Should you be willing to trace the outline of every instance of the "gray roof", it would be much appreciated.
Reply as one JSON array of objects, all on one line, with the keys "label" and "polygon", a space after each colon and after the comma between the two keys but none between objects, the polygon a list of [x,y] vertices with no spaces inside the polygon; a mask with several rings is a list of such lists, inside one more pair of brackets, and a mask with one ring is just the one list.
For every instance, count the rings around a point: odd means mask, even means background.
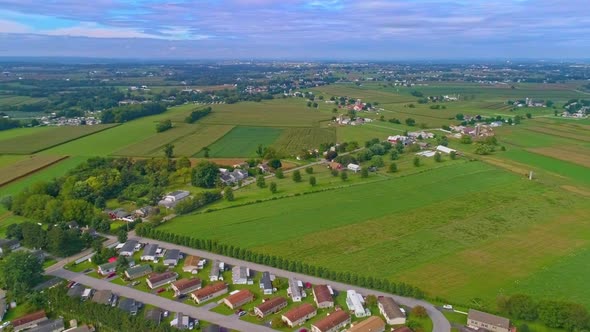
[{"label": "gray roof", "polygon": [[392,297],[382,297],[378,299],[378,301],[381,305],[386,315],[389,319],[406,317],[405,316],[404,314],[401,310],[399,306],[394,300]]},{"label": "gray roof", "polygon": [[124,252],[122,251],[128,252],[132,252],[134,251],[136,246],[138,243],[138,241],[134,240],[130,240],[126,241],[122,248],[121,247],[120,252]]},{"label": "gray roof", "polygon": [[83,285],[79,284],[73,286],[68,290],[67,295],[71,297],[81,297],[82,294],[85,288]]},{"label": "gray roof", "polygon": [[63,330],[65,326],[64,325],[63,317],[55,320],[49,320],[39,323],[39,325],[35,327],[28,330],[26,331],[33,332],[52,332],[58,330]]},{"label": "gray roof", "polygon": [[266,271],[267,272],[263,272],[262,277],[260,282],[262,285],[263,289],[271,289],[273,288],[272,283],[270,276],[270,273]]},{"label": "gray roof", "polygon": [[117,264],[116,262],[112,262],[110,263],[106,263],[99,265],[99,268],[102,270],[109,270],[113,268],[116,268]]},{"label": "gray roof", "polygon": [[502,328],[509,329],[510,325],[509,319],[491,314],[473,309],[470,309],[468,315],[468,319],[494,326],[500,327]]},{"label": "gray roof", "polygon": [[151,308],[153,309],[146,310],[144,314],[145,319],[150,320],[156,323],[156,324],[160,324],[163,313],[162,309],[158,308]]},{"label": "gray roof", "polygon": [[302,293],[301,290],[298,285],[298,281],[296,279],[292,278],[290,278],[288,282],[292,298],[293,297],[302,297]]},{"label": "gray roof", "polygon": [[120,299],[118,308],[129,313],[136,312],[138,308],[137,302],[133,299],[129,298],[125,298],[121,300]]},{"label": "gray roof", "polygon": [[110,303],[111,300],[113,295],[111,290],[98,290],[94,295],[92,299],[92,301],[100,304],[106,304]]},{"label": "gray roof", "polygon": [[219,276],[220,270],[219,266],[220,262],[219,260],[214,260],[210,271],[210,276]]},{"label": "gray roof", "polygon": [[133,279],[135,277],[146,275],[146,274],[151,272],[152,270],[150,265],[137,265],[135,266],[130,268],[126,270],[126,272],[129,276],[129,277]]},{"label": "gray roof", "polygon": [[157,244],[147,244],[144,248],[142,256],[153,256],[155,255],[158,248],[159,248]]},{"label": "gray roof", "polygon": [[59,278],[55,277],[40,284],[34,287],[33,290],[38,291],[54,287],[61,283],[63,280]]},{"label": "gray roof", "polygon": [[11,247],[19,243],[19,241],[15,239],[0,239],[0,247]]},{"label": "gray roof", "polygon": [[248,268],[243,266],[234,266],[232,269],[232,279],[234,282],[239,280],[242,279],[247,279],[248,277]]},{"label": "gray roof", "polygon": [[172,250],[167,250],[164,256],[164,260],[170,260],[168,259],[178,260],[180,256],[180,250],[176,249],[170,249]]},{"label": "gray roof", "polygon": [[221,329],[219,325],[210,325],[208,326],[203,328],[202,331],[203,332],[221,332]]},{"label": "gray roof", "polygon": [[178,191],[174,191],[168,194],[168,196],[174,196],[176,199],[181,198],[188,197],[186,196],[190,195],[190,192],[182,190],[176,190]]}]

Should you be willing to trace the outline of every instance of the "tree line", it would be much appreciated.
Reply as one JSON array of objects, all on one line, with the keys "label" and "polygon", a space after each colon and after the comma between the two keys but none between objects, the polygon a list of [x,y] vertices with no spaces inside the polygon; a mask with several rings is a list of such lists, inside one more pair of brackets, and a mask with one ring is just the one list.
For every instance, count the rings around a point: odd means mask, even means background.
[{"label": "tree line", "polygon": [[227,256],[251,262],[265,265],[281,269],[327,279],[395,294],[417,298],[424,298],[425,294],[422,290],[416,287],[402,282],[394,283],[387,279],[377,278],[349,272],[336,271],[295,260],[289,260],[282,257],[267,254],[257,253],[250,250],[231,245],[223,244],[215,240],[206,239],[200,239],[192,237],[169,233],[155,228],[149,224],[142,224],[137,226],[136,231],[137,235],[193,248],[200,249]]},{"label": "tree line", "polygon": [[211,107],[206,107],[206,108],[199,110],[192,111],[189,116],[186,117],[185,120],[186,123],[193,123],[206,116],[212,111]]},{"label": "tree line", "polygon": [[6,237],[19,240],[23,246],[33,249],[43,249],[58,257],[67,257],[79,252],[83,249],[91,244],[93,240],[92,236],[86,233],[82,233],[79,229],[75,228],[70,229],[67,225],[63,223],[55,226],[51,223],[46,231],[41,225],[30,222],[25,222],[18,224],[12,224],[7,227]]},{"label": "tree line", "polygon": [[116,107],[106,110],[101,113],[101,119],[102,123],[121,123],[142,117],[158,114],[164,113],[167,109],[166,105],[158,103],[146,103],[144,104],[139,104],[120,106]]}]

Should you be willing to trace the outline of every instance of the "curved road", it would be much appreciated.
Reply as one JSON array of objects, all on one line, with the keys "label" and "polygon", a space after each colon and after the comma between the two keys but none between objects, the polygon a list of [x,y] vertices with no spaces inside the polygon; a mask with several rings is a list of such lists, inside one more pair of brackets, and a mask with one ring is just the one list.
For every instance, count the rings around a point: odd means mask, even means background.
[{"label": "curved road", "polygon": [[[423,300],[399,296],[356,286],[349,285],[325,279],[288,271],[259,264],[249,262],[208,252],[157,240],[135,236],[135,232],[131,232],[129,236],[143,243],[155,243],[162,247],[169,249],[178,249],[182,252],[193,255],[210,259],[210,260],[217,259],[231,265],[237,265],[246,266],[256,271],[267,271],[278,276],[289,278],[294,278],[314,284],[328,284],[332,287],[339,290],[354,290],[361,294],[365,295],[372,294],[378,296],[392,296],[396,302],[409,307],[413,307],[418,305],[423,306],[426,310],[433,323],[433,332],[449,332],[451,329],[451,325],[444,315],[431,304]],[[208,320],[204,316],[203,320]]]}]

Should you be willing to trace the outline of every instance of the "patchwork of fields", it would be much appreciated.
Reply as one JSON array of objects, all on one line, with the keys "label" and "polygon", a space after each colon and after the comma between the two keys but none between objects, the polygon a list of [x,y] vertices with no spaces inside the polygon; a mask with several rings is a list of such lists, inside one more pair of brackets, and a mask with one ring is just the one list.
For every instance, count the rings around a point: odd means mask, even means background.
[{"label": "patchwork of fields", "polygon": [[[216,141],[208,147],[210,149],[209,154],[212,157],[218,158],[231,157],[256,157],[256,150],[259,145],[266,147],[271,146],[280,136],[283,130],[278,128],[260,127],[251,127],[239,126],[232,129],[220,139]],[[203,156],[203,151],[196,156]]]}]

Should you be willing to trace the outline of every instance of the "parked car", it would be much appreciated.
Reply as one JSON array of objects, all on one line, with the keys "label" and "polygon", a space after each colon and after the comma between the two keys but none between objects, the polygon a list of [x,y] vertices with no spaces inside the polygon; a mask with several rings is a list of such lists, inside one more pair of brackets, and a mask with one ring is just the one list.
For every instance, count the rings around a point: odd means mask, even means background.
[{"label": "parked car", "polygon": [[189,330],[193,330],[194,328],[194,322],[195,321],[191,320],[190,319],[189,324],[188,326]]},{"label": "parked car", "polygon": [[161,288],[157,290],[157,294],[159,294],[165,291],[165,288]]},{"label": "parked car", "polygon": [[112,307],[116,307],[117,305],[118,300],[118,296],[117,295],[113,295],[112,302],[111,300],[111,305]]},{"label": "parked car", "polygon": [[241,317],[247,314],[247,312],[242,310],[238,315],[240,317]]},{"label": "parked car", "polygon": [[117,273],[115,272],[110,273],[107,277],[107,278],[111,278],[117,275]]},{"label": "parked car", "polygon": [[140,284],[140,281],[135,281],[131,283],[131,286],[136,286]]},{"label": "parked car", "polygon": [[7,321],[1,324],[3,325],[0,325],[0,328],[5,328],[9,325],[10,325],[11,322],[9,321]]},{"label": "parked car", "polygon": [[74,281],[70,281],[67,285],[67,288],[71,288],[75,283]]},{"label": "parked car", "polygon": [[169,310],[168,312],[167,310],[163,312],[163,317],[165,318],[169,316]]},{"label": "parked car", "polygon": [[449,310],[453,310],[453,306],[449,304],[445,304],[444,306],[443,304],[443,309]]}]

